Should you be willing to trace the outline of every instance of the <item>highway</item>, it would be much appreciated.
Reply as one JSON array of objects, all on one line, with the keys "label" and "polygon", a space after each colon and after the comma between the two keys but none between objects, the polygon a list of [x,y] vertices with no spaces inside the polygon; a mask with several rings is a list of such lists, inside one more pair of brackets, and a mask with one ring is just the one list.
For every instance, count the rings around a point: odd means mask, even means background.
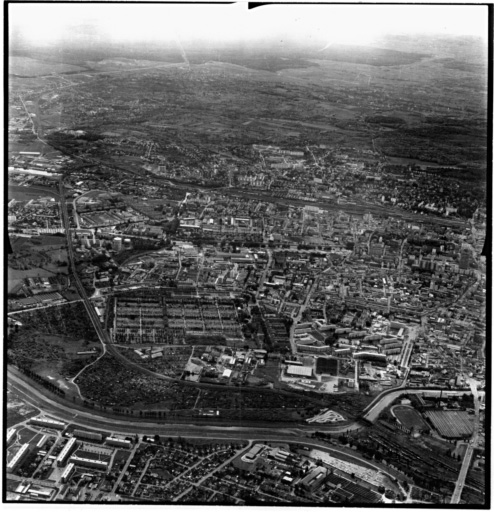
[{"label": "highway", "polygon": [[221,425],[201,424],[201,421],[211,421],[206,418],[202,419],[184,419],[184,423],[194,421],[198,424],[154,422],[150,420],[131,419],[125,418],[121,419],[103,412],[88,409],[79,405],[72,404],[56,396],[50,397],[46,396],[43,389],[38,389],[26,381],[21,374],[14,369],[8,368],[8,389],[14,392],[26,403],[48,415],[53,416],[63,421],[105,431],[127,434],[133,433],[158,434],[167,436],[214,437],[220,437],[236,439],[240,438],[244,439],[248,435],[252,438],[267,436],[281,436],[285,439],[294,439],[307,436],[316,431],[327,431],[333,433],[340,433],[360,428],[360,424],[345,425],[340,427],[321,425],[314,426],[308,424],[292,425],[280,423],[269,426],[244,422],[244,425]]},{"label": "highway", "polygon": [[[323,425],[318,425],[316,429],[308,426],[294,427],[263,427],[225,426],[154,423],[147,421],[132,421],[107,418],[95,413],[58,404],[27,384],[15,375],[9,372],[9,389],[17,394],[23,401],[47,415],[53,416],[62,421],[115,434],[128,435],[144,434],[153,436],[157,434],[163,437],[177,437],[207,439],[246,440],[252,442],[295,442],[330,453],[335,456],[343,455],[345,459],[352,458],[354,463],[370,467],[392,478],[396,475],[387,472],[385,466],[364,459],[356,454],[330,446],[326,443],[309,437],[313,432],[325,430]],[[342,433],[352,429],[352,425],[339,428],[333,428],[330,433]]]}]

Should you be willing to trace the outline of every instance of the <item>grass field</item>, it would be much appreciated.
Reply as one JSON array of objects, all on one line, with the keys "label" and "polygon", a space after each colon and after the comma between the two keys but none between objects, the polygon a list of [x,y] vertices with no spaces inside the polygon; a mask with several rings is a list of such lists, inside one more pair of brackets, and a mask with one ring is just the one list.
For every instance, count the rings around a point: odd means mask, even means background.
[{"label": "grass field", "polygon": [[9,428],[21,422],[37,415],[39,411],[25,404],[14,392],[8,391],[7,394],[7,406],[6,423],[6,427]]},{"label": "grass field", "polygon": [[405,428],[411,429],[415,428],[420,430],[428,427],[427,423],[423,419],[421,415],[416,410],[409,406],[395,406],[392,410],[392,412],[398,420]]},{"label": "grass field", "polygon": [[265,381],[274,385],[278,384],[279,378],[279,365],[277,361],[269,361],[263,366],[258,366],[254,372],[254,376]]},{"label": "grass field", "polygon": [[129,457],[130,453],[129,451],[123,450],[117,450],[114,457],[113,464],[114,465],[125,463]]},{"label": "grass field", "polygon": [[9,185],[8,190],[8,195],[9,199],[14,199],[20,201],[28,201],[36,198],[45,197],[52,197],[58,199],[59,196],[55,190],[51,190],[48,188],[43,188],[23,186]]},{"label": "grass field", "polygon": [[31,442],[36,443],[41,439],[42,435],[31,430],[27,428],[22,428],[24,429],[19,429],[17,433],[18,435],[18,441],[22,444]]}]

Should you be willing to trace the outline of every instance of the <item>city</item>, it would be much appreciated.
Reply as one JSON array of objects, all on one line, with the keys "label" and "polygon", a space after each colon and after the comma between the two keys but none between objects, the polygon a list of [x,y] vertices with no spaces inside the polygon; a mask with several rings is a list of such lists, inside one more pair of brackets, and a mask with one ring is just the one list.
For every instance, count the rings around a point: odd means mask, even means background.
[{"label": "city", "polygon": [[[94,39],[92,24],[78,26],[76,6],[69,6],[64,30],[78,29],[63,44],[54,39],[36,47],[23,4],[8,5],[15,30],[9,36],[8,142],[5,219],[10,249],[6,259],[4,474],[3,502],[167,503],[248,505],[417,506],[489,507],[489,347],[490,255],[489,170],[487,48],[480,21],[475,34],[442,36],[382,35],[373,45],[301,43],[255,43],[249,50],[223,41],[201,46],[194,39],[154,42]],[[95,16],[117,12],[125,6],[93,6]],[[487,6],[471,7],[475,19],[488,19]],[[171,6],[142,6],[142,14]],[[438,8],[449,19],[449,6]]]}]

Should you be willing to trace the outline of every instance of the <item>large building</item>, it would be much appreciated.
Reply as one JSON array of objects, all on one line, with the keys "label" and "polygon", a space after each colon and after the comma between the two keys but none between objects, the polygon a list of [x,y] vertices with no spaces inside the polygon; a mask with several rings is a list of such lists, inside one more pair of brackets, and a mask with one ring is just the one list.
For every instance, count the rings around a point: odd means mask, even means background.
[{"label": "large building", "polygon": [[24,459],[29,452],[30,451],[30,447],[29,443],[24,443],[21,447],[16,454],[12,459],[7,465],[7,472],[10,473],[14,471]]},{"label": "large building", "polygon": [[132,446],[132,444],[130,440],[123,439],[116,437],[107,437],[106,439],[106,443],[112,446],[116,446],[130,449]]},{"label": "large building", "polygon": [[301,480],[300,484],[307,490],[313,491],[320,487],[324,481],[327,474],[327,469],[323,467],[318,467],[313,470]]},{"label": "large building", "polygon": [[62,430],[64,429],[66,424],[64,422],[53,420],[47,418],[41,417],[37,418],[32,418],[29,420],[29,424],[31,424],[45,427],[49,428],[53,428],[58,430]]},{"label": "large building", "polygon": [[312,377],[312,369],[311,367],[301,366],[289,365],[286,370],[286,376],[301,377]]},{"label": "large building", "polygon": [[470,249],[465,247],[466,248],[462,248],[460,255],[459,264],[460,269],[468,269],[470,266],[471,257],[471,253]]},{"label": "large building", "polygon": [[104,436],[100,433],[88,431],[78,429],[74,429],[73,435],[79,438],[89,439],[91,440],[102,441],[103,437]]},{"label": "large building", "polygon": [[118,251],[120,251],[122,248],[122,239],[121,237],[117,237],[113,239],[113,250]]},{"label": "large building", "polygon": [[108,470],[108,462],[100,460],[80,457],[74,455],[70,457],[70,463],[77,465],[88,467],[101,470]]},{"label": "large building", "polygon": [[76,437],[72,437],[67,443],[58,456],[56,460],[57,466],[61,466],[65,465],[65,462],[70,454],[76,446],[77,441]]},{"label": "large building", "polygon": [[67,483],[73,472],[75,467],[73,463],[69,463],[64,471],[61,476],[61,479],[62,483]]},{"label": "large building", "polygon": [[16,435],[16,430],[15,428],[11,428],[7,430],[6,440],[6,444],[7,446],[15,439]]}]

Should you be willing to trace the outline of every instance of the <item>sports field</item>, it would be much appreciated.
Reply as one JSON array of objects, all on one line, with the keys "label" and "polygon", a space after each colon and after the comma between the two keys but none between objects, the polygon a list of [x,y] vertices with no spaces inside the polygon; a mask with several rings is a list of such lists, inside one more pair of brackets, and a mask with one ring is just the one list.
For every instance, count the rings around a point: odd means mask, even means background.
[{"label": "sports field", "polygon": [[392,412],[400,423],[406,428],[411,430],[414,428],[420,430],[428,429],[429,428],[427,424],[419,413],[413,408],[409,406],[403,405],[400,405],[393,407]]},{"label": "sports field", "polygon": [[328,374],[334,376],[338,376],[338,360],[333,358],[324,358],[318,357],[316,364],[316,374]]}]

